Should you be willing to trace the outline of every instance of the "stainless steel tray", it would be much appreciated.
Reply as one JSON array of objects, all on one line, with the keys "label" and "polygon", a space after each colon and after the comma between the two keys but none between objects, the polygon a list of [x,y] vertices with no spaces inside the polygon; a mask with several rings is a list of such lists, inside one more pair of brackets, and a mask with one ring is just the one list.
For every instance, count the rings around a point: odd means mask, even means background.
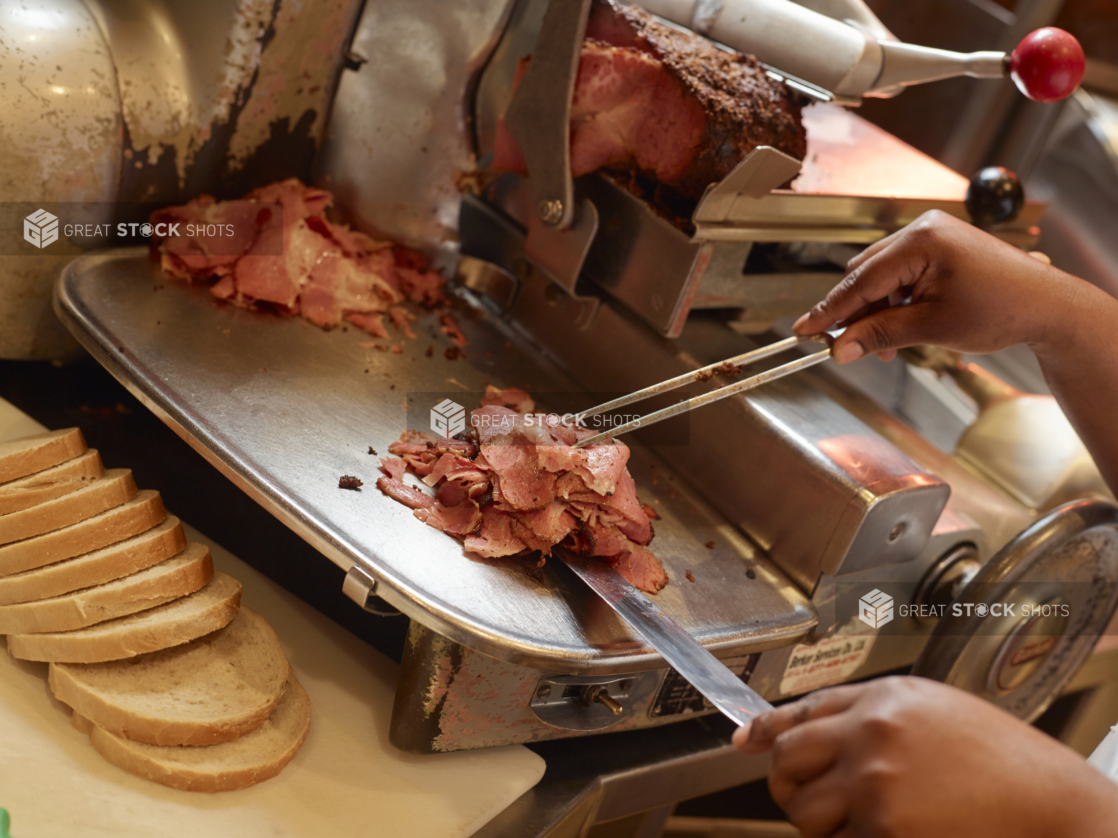
[{"label": "stainless steel tray", "polygon": [[[522,562],[471,559],[456,540],[427,526],[375,488],[378,460],[367,453],[369,446],[383,453],[406,425],[408,394],[454,391],[481,392],[487,382],[500,386],[527,386],[536,392],[579,393],[579,388],[538,354],[529,341],[489,315],[456,318],[470,342],[466,359],[447,360],[436,316],[424,313],[413,325],[418,340],[400,339],[403,355],[374,350],[368,337],[352,328],[325,332],[297,319],[242,310],[215,300],[206,289],[165,278],[144,249],[121,249],[82,256],[67,267],[56,286],[55,310],[77,338],[129,390],[234,483],[343,569],[358,565],[378,581],[377,593],[410,617],[468,647],[514,663],[559,672],[603,674],[661,667],[663,663],[558,561],[548,562],[540,582],[525,574]],[[684,486],[652,453],[635,445],[630,465],[641,498],[659,511],[653,547],[673,579],[656,601],[707,647],[724,657],[787,645],[804,636],[817,621],[812,605],[756,548]],[[337,488],[342,474],[356,475],[366,483],[360,493]]]}]

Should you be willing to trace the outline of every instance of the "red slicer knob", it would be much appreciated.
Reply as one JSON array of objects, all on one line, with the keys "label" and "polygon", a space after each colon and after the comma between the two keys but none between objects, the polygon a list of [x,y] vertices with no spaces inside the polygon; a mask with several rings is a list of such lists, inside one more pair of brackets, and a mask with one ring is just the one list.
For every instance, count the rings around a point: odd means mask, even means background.
[{"label": "red slicer knob", "polygon": [[1009,56],[1009,69],[1012,79],[1023,94],[1034,101],[1049,103],[1059,101],[1071,95],[1077,88],[1082,80],[1085,70],[1085,55],[1079,42],[1070,33],[1055,27],[1046,27],[1037,30],[1026,36]]}]

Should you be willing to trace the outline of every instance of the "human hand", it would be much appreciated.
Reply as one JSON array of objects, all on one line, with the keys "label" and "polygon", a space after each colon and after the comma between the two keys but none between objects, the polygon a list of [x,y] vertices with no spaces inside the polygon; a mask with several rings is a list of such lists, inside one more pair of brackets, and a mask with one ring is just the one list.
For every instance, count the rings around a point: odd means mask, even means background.
[{"label": "human hand", "polygon": [[817,334],[847,323],[846,332],[836,340],[832,354],[841,365],[873,352],[890,361],[898,348],[919,344],[934,344],[956,351],[974,354],[993,352],[1018,343],[1042,344],[1056,319],[1066,316],[1066,303],[1077,295],[1084,283],[958,219],[938,211],[930,211],[905,228],[877,242],[849,262],[847,277],[793,327],[797,335]]},{"label": "human hand", "polygon": [[1000,709],[968,693],[919,677],[894,677],[819,691],[768,712],[734,733],[734,744],[745,752],[773,751],[768,784],[773,797],[805,837],[902,836],[906,838],[1028,838],[1032,836],[1118,836],[1118,789],[1070,749]]}]

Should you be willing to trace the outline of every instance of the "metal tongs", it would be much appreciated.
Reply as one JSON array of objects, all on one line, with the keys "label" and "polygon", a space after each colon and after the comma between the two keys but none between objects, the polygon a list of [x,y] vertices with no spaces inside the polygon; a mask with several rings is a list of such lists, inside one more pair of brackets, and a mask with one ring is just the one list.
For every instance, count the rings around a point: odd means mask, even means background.
[{"label": "metal tongs", "polygon": [[831,357],[831,347],[839,333],[811,336],[795,336],[673,378],[579,413],[579,420],[617,409],[716,375],[728,365],[741,368],[809,342],[825,343],[828,348],[743,380],[714,390],[638,418],[577,442],[574,448],[582,448],[605,441],[622,433],[648,426],[751,389],[820,363]]}]

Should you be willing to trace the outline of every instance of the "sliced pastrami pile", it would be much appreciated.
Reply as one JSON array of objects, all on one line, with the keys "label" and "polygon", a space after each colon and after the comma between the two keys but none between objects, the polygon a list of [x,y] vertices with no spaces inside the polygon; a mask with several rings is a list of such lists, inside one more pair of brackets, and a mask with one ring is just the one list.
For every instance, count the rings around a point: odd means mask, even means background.
[{"label": "sliced pastrami pile", "polygon": [[[376,483],[382,492],[415,510],[415,516],[429,525],[464,540],[466,549],[487,559],[536,553],[545,558],[556,545],[606,560],[639,589],[654,594],[670,581],[660,562],[647,547],[654,535],[649,516],[637,497],[634,482],[626,467],[630,453],[627,445],[614,441],[577,450],[573,444],[595,433],[563,423],[560,416],[531,413],[533,402],[523,390],[491,390],[485,397],[486,404],[471,413],[472,439],[462,440],[408,432],[388,448],[392,457],[382,458],[383,476]],[[434,494],[403,482],[406,473],[416,475]],[[509,404],[527,409],[523,413],[509,408]]]},{"label": "sliced pastrami pile", "polygon": [[[163,238],[158,246],[162,267],[175,278],[210,282],[212,295],[246,307],[263,305],[302,317],[323,328],[332,328],[346,321],[379,338],[389,338],[384,315],[407,337],[416,337],[408,324],[414,317],[399,305],[406,300],[431,309],[446,302],[442,292],[444,277],[428,269],[421,254],[329,221],[325,212],[334,202],[331,194],[290,179],[254,190],[241,201],[219,202],[205,196],[183,205],[159,210],[150,217],[153,224],[179,222],[179,234]],[[198,231],[213,231],[215,235],[187,234]]]}]

